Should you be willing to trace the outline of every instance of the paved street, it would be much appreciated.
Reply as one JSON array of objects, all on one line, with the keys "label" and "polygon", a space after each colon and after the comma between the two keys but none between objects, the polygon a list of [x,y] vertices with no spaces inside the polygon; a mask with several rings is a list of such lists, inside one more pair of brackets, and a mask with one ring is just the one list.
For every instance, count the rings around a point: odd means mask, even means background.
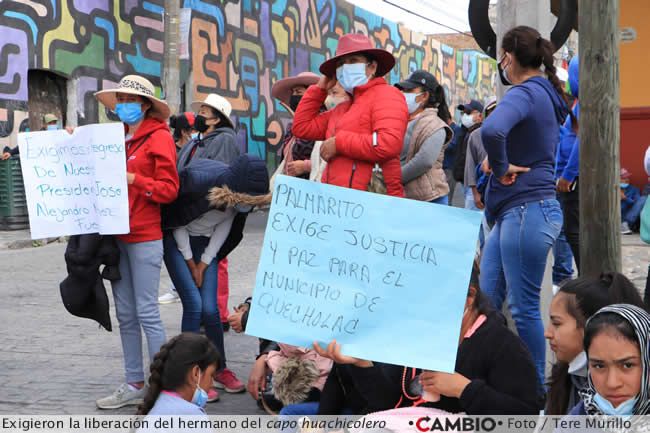
[{"label": "paved street", "polygon": [[[65,311],[60,299],[58,284],[65,276],[63,256],[65,244],[55,242],[43,247],[12,250],[0,247],[0,273],[3,277],[0,285],[0,412],[6,414],[91,414],[100,412],[95,407],[95,399],[106,395],[123,381],[122,357],[117,322],[111,310],[114,332],[110,333],[98,328],[96,322],[72,316]],[[257,213],[250,216],[245,239],[230,259],[230,306],[238,304],[252,291],[265,222],[265,213]],[[256,352],[256,341],[253,337],[231,333],[226,333],[226,348],[229,366],[245,381]],[[637,236],[624,236],[624,271],[641,288],[645,283],[647,265],[650,261],[650,248],[642,243]],[[209,404],[207,409],[210,414],[237,414],[260,413],[248,394],[233,395],[223,394],[220,402]],[[160,306],[168,337],[177,334],[180,330],[181,303]],[[542,315],[546,317],[550,297],[550,262],[543,290]],[[165,293],[170,281],[165,272],[161,284],[161,293]],[[0,233],[0,239],[17,239],[20,235]],[[133,408],[108,413],[131,414]]]},{"label": "paved street", "polygon": [[[0,250],[0,273],[3,277],[0,288],[0,414],[132,414],[133,408],[104,412],[96,409],[95,400],[108,394],[124,380],[121,348],[117,321],[111,306],[111,315],[114,332],[110,333],[102,329],[93,321],[72,316],[65,309],[61,301],[58,284],[66,275],[63,257],[65,244],[53,243],[43,247],[14,250]],[[245,239],[232,255],[230,261],[230,307],[239,304],[252,291],[265,222],[265,213],[257,213],[250,216]],[[228,332],[225,341],[228,364],[244,382],[256,355],[257,343],[254,337]],[[258,413],[257,406],[247,393],[236,395],[221,393],[221,402],[208,404],[207,411],[211,414],[241,414]],[[180,332],[181,308],[180,302],[160,307],[168,338]],[[165,271],[161,281],[161,295],[171,283]],[[106,284],[112,304],[110,284]]]}]

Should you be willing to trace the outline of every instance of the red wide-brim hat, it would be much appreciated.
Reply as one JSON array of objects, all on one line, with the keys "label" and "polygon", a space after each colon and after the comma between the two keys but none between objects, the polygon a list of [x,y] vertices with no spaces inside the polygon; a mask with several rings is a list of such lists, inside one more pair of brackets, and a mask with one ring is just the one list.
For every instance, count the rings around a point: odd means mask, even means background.
[{"label": "red wide-brim hat", "polygon": [[338,43],[335,56],[322,63],[319,68],[320,72],[326,76],[331,77],[335,76],[338,61],[344,56],[352,54],[366,54],[376,60],[378,64],[376,76],[383,76],[389,72],[395,65],[395,57],[387,50],[375,48],[369,38],[362,34],[346,34],[341,37]]}]

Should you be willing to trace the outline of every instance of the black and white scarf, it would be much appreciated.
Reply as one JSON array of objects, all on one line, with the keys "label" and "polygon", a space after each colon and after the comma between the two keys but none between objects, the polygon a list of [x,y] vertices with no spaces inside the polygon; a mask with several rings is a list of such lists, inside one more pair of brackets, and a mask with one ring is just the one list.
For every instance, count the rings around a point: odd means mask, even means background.
[{"label": "black and white scarf", "polygon": [[[633,328],[639,341],[642,366],[642,379],[640,392],[636,403],[633,409],[633,415],[650,415],[650,314],[642,309],[633,305],[623,304],[615,304],[600,309],[590,320],[599,315],[605,313],[613,313],[622,316]],[[588,387],[579,392],[583,401],[586,413],[593,416],[604,416],[603,412],[597,405],[594,400],[596,391],[591,379],[591,375],[588,375]],[[645,425],[640,431],[645,431]],[[641,426],[634,426],[637,428]]]}]

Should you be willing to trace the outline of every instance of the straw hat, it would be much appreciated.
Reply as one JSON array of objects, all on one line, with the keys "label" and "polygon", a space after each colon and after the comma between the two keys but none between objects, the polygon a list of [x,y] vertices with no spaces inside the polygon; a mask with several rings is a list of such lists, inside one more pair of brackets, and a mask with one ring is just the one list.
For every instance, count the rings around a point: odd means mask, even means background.
[{"label": "straw hat", "polygon": [[293,77],[284,78],[277,81],[273,84],[271,91],[271,96],[283,102],[284,104],[289,105],[290,97],[292,93],[292,89],[297,86],[303,86],[308,87],[311,85],[316,84],[319,80],[319,76],[311,72],[302,72]]},{"label": "straw hat", "polygon": [[230,116],[232,111],[232,107],[228,100],[220,95],[214,94],[209,94],[204,101],[194,101],[191,105],[192,110],[198,113],[199,110],[202,105],[208,106],[216,110],[224,116],[229,123],[232,128],[234,128],[234,124]]},{"label": "straw hat", "polygon": [[116,97],[116,93],[120,93],[138,95],[146,98],[151,102],[152,106],[150,110],[150,115],[166,122],[170,115],[170,110],[166,102],[155,97],[154,88],[153,84],[145,78],[135,75],[127,75],[120,80],[117,88],[99,91],[94,94],[97,100],[109,109],[114,110],[117,103]]},{"label": "straw hat", "polygon": [[362,34],[345,34],[339,39],[335,56],[321,64],[319,69],[322,74],[330,77],[334,77],[336,73],[336,65],[339,59],[346,55],[355,54],[369,54],[378,64],[376,76],[381,77],[390,71],[395,66],[395,56],[386,50],[375,48],[369,38]]}]

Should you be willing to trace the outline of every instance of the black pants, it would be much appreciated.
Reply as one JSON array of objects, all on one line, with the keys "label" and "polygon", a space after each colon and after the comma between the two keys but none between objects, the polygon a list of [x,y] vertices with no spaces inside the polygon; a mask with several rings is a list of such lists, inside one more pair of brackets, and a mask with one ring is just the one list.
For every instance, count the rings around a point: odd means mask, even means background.
[{"label": "black pants", "polygon": [[576,185],[573,191],[566,193],[559,193],[559,198],[563,213],[564,219],[564,224],[563,226],[566,238],[571,248],[578,271],[578,275],[580,272],[580,244],[579,240],[580,234],[580,217],[579,190],[578,179],[576,179]]}]

